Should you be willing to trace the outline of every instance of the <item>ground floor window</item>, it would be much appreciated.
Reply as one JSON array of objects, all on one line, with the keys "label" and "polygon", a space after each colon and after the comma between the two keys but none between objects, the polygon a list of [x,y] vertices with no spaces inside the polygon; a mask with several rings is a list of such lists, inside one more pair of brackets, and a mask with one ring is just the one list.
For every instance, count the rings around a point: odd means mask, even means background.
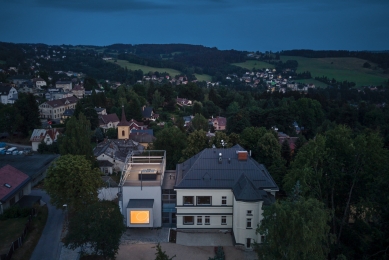
[{"label": "ground floor window", "polygon": [[202,216],[197,216],[197,225],[202,225]]},{"label": "ground floor window", "polygon": [[221,225],[226,225],[227,224],[226,220],[226,216],[221,216]]},{"label": "ground floor window", "polygon": [[194,223],[194,216],[184,216],[183,219],[183,224],[186,225],[193,225]]},{"label": "ground floor window", "polygon": [[210,225],[210,216],[205,216],[205,225]]}]

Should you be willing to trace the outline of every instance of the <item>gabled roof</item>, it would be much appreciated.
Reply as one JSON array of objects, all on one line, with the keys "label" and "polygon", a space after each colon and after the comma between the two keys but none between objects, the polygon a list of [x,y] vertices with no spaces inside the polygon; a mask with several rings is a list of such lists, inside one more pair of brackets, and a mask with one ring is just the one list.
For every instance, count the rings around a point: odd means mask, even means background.
[{"label": "gabled roof", "polygon": [[52,129],[34,129],[30,139],[31,142],[41,142],[46,136],[48,134],[53,141],[56,140],[56,135],[60,133],[59,129],[55,128],[50,128]]},{"label": "gabled roof", "polygon": [[260,190],[268,189],[277,191],[278,187],[264,165],[260,164],[250,157],[247,152],[240,145],[235,145],[234,147],[225,149],[219,148],[209,148],[205,149],[201,152],[182,163],[177,165],[176,172],[176,181],[175,188],[180,189],[232,189],[236,195],[237,199],[245,200],[264,200],[264,195]]},{"label": "gabled roof", "polygon": [[114,122],[119,122],[119,119],[116,113],[112,113],[114,114],[100,115],[99,114],[100,125],[105,125],[109,123],[109,122],[116,123]]},{"label": "gabled roof", "polygon": [[0,168],[0,201],[4,203],[16,193],[19,189],[20,188],[30,181],[30,177],[24,173],[13,167],[9,165],[5,165],[4,167]]},{"label": "gabled roof", "polygon": [[100,143],[94,148],[93,152],[95,157],[97,157],[104,154],[105,155],[111,158],[124,162],[127,156],[131,151],[135,154],[139,154],[143,152],[144,148],[144,147],[137,142],[136,142],[132,140],[124,140],[114,139],[112,140],[106,140]]},{"label": "gabled roof", "polygon": [[11,86],[3,85],[5,84],[0,84],[0,95],[8,95],[10,90],[11,90],[12,87]]},{"label": "gabled roof", "polygon": [[218,117],[220,116],[217,117],[212,119],[211,121],[214,122],[218,122],[216,123],[220,126],[226,126],[226,123],[227,121],[225,117]]},{"label": "gabled roof", "polygon": [[131,132],[129,138],[134,141],[141,143],[152,143],[157,139],[154,136],[147,133],[138,132],[134,133]]}]

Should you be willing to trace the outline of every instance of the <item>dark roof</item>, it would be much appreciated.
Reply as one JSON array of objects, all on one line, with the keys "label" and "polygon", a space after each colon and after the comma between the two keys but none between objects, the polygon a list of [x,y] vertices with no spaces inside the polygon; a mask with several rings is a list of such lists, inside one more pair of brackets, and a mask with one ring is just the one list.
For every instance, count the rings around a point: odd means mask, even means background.
[{"label": "dark roof", "polygon": [[0,94],[1,96],[4,92],[5,95],[8,95],[9,92],[12,87],[11,86],[3,85],[5,84],[0,84]]},{"label": "dark roof", "polygon": [[121,120],[118,124],[117,126],[130,126],[129,122],[126,120],[125,112],[124,110],[124,106],[122,106],[122,115]]},{"label": "dark roof", "polygon": [[113,114],[101,115],[98,116],[100,121],[100,125],[105,125],[109,123],[110,122],[114,123],[115,122],[119,122],[119,119],[116,113],[111,113]]},{"label": "dark roof", "polygon": [[46,104],[47,104],[54,108],[61,106],[64,106],[66,102],[69,102],[69,104],[73,104],[77,103],[78,99],[77,97],[73,96],[65,98],[49,101],[47,101]]},{"label": "dark roof", "polygon": [[46,171],[46,169],[50,166],[51,162],[59,156],[54,154],[36,154],[27,156],[23,155],[5,156],[0,156],[0,168],[8,164],[31,177],[32,179],[35,176],[39,175]]},{"label": "dark roof", "polygon": [[127,208],[153,208],[154,200],[155,199],[130,199],[128,203]]},{"label": "dark roof", "polygon": [[138,154],[144,151],[144,147],[138,143],[133,141],[133,140],[114,139],[112,140],[104,140],[106,141],[100,143],[95,147],[93,151],[95,156],[97,157],[103,154],[104,154],[112,158],[114,158],[120,161],[124,162],[127,156],[130,152],[133,152],[134,154]]},{"label": "dark roof", "polygon": [[148,134],[152,136],[153,136],[153,129],[131,129],[131,131],[130,132],[134,134]]},{"label": "dark roof", "polygon": [[68,117],[73,116],[75,109],[66,109],[63,114],[63,116],[70,116]]},{"label": "dark roof", "polygon": [[152,107],[144,107],[142,111],[142,117],[145,118],[150,118],[152,117],[152,113],[153,109]]},{"label": "dark roof", "polygon": [[136,142],[143,143],[152,143],[157,139],[154,136],[147,133],[142,133],[136,132],[138,133],[130,133],[130,139]]},{"label": "dark roof", "polygon": [[193,189],[232,189],[236,198],[245,201],[260,200],[264,200],[264,195],[259,191],[265,189],[278,190],[278,187],[264,165],[258,163],[247,154],[247,160],[238,160],[238,152],[248,152],[238,145],[233,146],[235,147],[225,149],[219,148],[208,148],[184,162],[177,165],[176,183],[175,188],[182,189],[192,188]]},{"label": "dark roof", "polygon": [[17,193],[19,189],[25,186],[31,179],[29,176],[19,170],[15,168],[10,165],[5,165],[4,167],[0,168],[0,199],[3,203],[13,196],[13,194]]}]

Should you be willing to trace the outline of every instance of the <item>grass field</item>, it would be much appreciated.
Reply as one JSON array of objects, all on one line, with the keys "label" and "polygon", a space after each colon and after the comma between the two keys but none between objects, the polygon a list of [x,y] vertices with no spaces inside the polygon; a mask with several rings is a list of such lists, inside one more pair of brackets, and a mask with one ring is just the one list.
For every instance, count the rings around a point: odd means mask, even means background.
[{"label": "grass field", "polygon": [[245,68],[251,71],[253,68],[258,69],[273,69],[274,67],[275,66],[266,62],[254,60],[248,60],[248,61],[241,63],[232,63],[232,65],[238,66],[244,68]]},{"label": "grass field", "polygon": [[[281,56],[281,61],[292,60],[297,60],[298,66],[297,72],[310,71],[313,78],[318,77],[325,76],[330,79],[334,78],[338,81],[346,81],[355,82],[357,87],[369,85],[380,85],[389,80],[389,74],[383,74],[381,69],[372,70],[372,69],[363,68],[363,64],[367,61],[361,59],[349,57],[335,58],[309,58],[294,56]],[[373,68],[377,65],[369,62]]]},{"label": "grass field", "polygon": [[[177,70],[168,68],[159,68],[147,66],[131,63],[125,60],[117,60],[116,64],[117,64],[124,68],[125,67],[130,70],[142,70],[144,74],[157,71],[160,73],[166,72],[167,73],[171,76],[173,77],[181,74],[181,72]],[[201,74],[195,74],[196,78],[200,81],[211,81],[212,77],[209,75],[204,74],[200,75]],[[107,62],[110,62],[115,63],[113,59]]]},{"label": "grass field", "polygon": [[298,82],[308,84],[314,84],[316,88],[317,87],[324,87],[324,88],[328,85],[320,81],[318,81],[314,79],[302,79],[300,80],[296,80],[296,82]]}]

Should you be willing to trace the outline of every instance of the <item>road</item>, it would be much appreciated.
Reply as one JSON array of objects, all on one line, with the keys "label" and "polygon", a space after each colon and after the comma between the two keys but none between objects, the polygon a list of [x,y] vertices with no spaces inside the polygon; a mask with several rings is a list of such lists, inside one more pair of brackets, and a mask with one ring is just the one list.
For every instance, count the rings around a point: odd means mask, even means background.
[{"label": "road", "polygon": [[58,260],[61,251],[60,238],[62,230],[64,218],[64,211],[61,209],[57,209],[52,205],[50,203],[50,198],[45,191],[38,189],[34,189],[31,191],[31,195],[38,196],[42,196],[42,200],[47,203],[48,209],[48,218],[44,229],[40,239],[35,249],[34,250],[30,260]]}]

